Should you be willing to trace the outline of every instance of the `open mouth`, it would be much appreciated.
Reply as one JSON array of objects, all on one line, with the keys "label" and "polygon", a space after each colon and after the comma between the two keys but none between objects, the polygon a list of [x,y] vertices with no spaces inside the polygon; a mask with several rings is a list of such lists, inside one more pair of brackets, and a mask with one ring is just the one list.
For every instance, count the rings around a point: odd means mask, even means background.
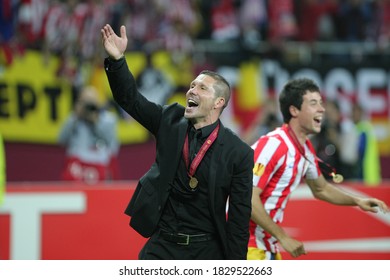
[{"label": "open mouth", "polygon": [[318,125],[321,125],[322,121],[322,117],[315,117],[314,120]]},{"label": "open mouth", "polygon": [[198,105],[198,103],[192,99],[188,99],[187,104],[188,107],[192,108],[193,107],[197,107]]}]

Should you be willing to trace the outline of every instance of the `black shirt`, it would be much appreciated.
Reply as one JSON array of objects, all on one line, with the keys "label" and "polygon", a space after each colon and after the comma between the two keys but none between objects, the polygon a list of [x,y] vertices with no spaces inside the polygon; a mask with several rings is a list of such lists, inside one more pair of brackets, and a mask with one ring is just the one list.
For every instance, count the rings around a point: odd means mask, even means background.
[{"label": "black shirt", "polygon": [[[209,203],[209,191],[208,180],[210,165],[211,155],[213,151],[214,145],[211,145],[205,154],[194,175],[198,181],[197,187],[193,190],[189,187],[189,177],[184,159],[182,155],[172,186],[170,195],[164,209],[159,225],[159,227],[167,231],[175,233],[195,234],[206,233],[215,233],[215,228],[210,214]],[[202,145],[211,133],[217,127],[219,120],[215,123],[197,130],[190,123],[188,132],[190,164]]]}]

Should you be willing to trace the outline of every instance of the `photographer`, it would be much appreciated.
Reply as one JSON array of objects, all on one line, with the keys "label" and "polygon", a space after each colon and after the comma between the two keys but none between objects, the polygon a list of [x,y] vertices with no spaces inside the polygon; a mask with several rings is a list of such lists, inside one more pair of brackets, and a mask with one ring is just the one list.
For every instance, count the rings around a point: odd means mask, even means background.
[{"label": "photographer", "polygon": [[117,135],[117,121],[114,115],[104,110],[99,103],[98,94],[95,88],[88,86],[81,91],[76,103],[73,111],[62,126],[58,139],[59,143],[66,147],[66,160],[64,170],[61,179],[81,181],[91,184],[104,180],[118,179],[118,171],[116,167],[116,163],[119,146]]}]

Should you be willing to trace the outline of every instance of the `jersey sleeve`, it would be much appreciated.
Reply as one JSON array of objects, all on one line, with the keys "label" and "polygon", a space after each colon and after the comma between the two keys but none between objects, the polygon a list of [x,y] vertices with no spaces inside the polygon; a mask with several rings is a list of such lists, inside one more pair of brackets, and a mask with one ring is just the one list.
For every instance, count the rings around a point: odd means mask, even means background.
[{"label": "jersey sleeve", "polygon": [[254,157],[253,180],[253,186],[258,188],[264,189],[279,167],[280,163],[283,158],[285,154],[282,147],[280,140],[274,137],[262,136],[252,147],[254,150]]}]

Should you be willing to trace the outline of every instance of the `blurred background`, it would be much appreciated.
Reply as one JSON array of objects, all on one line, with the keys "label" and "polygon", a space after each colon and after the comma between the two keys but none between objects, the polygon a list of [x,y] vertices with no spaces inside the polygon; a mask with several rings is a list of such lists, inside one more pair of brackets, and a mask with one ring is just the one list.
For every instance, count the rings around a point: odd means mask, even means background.
[{"label": "blurred background", "polygon": [[[67,254],[57,248],[53,256],[46,248],[56,248],[59,239],[78,245],[103,241],[87,238],[87,229],[77,231],[82,223],[92,228],[107,220],[111,222],[121,215],[131,193],[123,192],[146,172],[154,160],[154,141],[150,134],[117,106],[112,98],[103,67],[105,55],[101,45],[100,28],[108,22],[118,34],[121,25],[126,25],[129,41],[126,57],[142,94],[160,104],[177,102],[183,104],[189,84],[202,69],[216,70],[227,78],[233,89],[232,98],[222,117],[222,122],[250,145],[260,136],[281,124],[277,101],[278,93],[289,79],[304,76],[314,79],[320,87],[328,111],[321,134],[312,138],[319,156],[345,177],[344,186],[365,195],[377,195],[390,205],[390,0],[100,0],[0,0],[0,135],[3,143],[0,164],[3,194],[0,201],[0,259],[111,258],[137,258],[135,253],[116,255],[108,250],[94,256],[88,248],[78,254]],[[71,169],[68,148],[60,140],[60,132],[75,108],[80,91],[91,86],[97,91],[98,110],[108,112],[115,118],[118,147],[105,163],[77,159],[78,177],[63,176]],[[370,225],[352,234],[353,238],[377,238],[364,248],[344,249],[356,255],[327,255],[328,258],[359,258],[370,252],[369,258],[390,259],[390,218],[364,216],[354,223]],[[120,194],[120,204],[105,211],[91,205],[95,189],[98,197]],[[74,215],[88,215],[87,221],[71,226],[77,237],[66,239],[67,230],[58,227]],[[40,205],[47,194],[58,198],[57,205],[32,211],[26,205]],[[297,216],[286,218],[286,224],[293,223],[303,208],[297,204]],[[23,235],[32,226],[36,232],[28,239]],[[309,202],[304,211],[316,217]],[[44,213],[60,213],[58,220]],[[126,222],[118,223],[127,227],[116,232],[130,231]],[[124,233],[125,243],[134,244]],[[297,227],[305,228],[297,218]],[[348,234],[334,239],[351,238]],[[25,222],[31,217],[35,225]],[[321,225],[307,224],[310,229]],[[315,235],[301,237],[310,240]],[[334,170],[323,171],[326,176]],[[367,217],[375,220],[372,226]],[[96,150],[101,143],[96,140]]]}]

